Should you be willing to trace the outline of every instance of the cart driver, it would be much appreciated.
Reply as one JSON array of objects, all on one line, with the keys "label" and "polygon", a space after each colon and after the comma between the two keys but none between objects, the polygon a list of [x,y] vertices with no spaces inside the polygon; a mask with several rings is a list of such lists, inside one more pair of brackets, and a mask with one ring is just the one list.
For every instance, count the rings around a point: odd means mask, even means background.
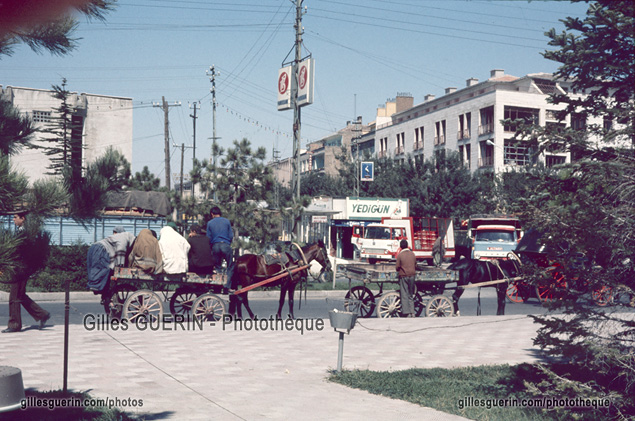
[{"label": "cart driver", "polygon": [[398,274],[400,290],[400,294],[402,313],[405,317],[415,317],[414,304],[415,285],[416,265],[416,258],[413,252],[410,248],[407,240],[400,240],[400,246],[401,250],[396,258],[396,270]]}]

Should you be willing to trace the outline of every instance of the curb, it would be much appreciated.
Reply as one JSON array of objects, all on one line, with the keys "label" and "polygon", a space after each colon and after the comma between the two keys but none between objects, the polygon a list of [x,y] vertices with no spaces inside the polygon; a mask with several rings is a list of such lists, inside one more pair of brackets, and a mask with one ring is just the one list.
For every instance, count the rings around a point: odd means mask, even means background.
[{"label": "curb", "polygon": [[[27,292],[27,294],[32,300],[45,302],[58,301],[65,301],[65,292]],[[347,291],[345,290],[334,290],[330,291],[307,291],[307,297],[314,298],[325,298],[330,297],[343,298]],[[78,301],[99,302],[101,299],[101,295],[96,295],[91,292],[70,292],[70,299],[73,301]],[[280,293],[279,291],[251,291],[249,294],[250,298],[278,298]],[[5,303],[9,301],[9,293],[0,291],[0,303]]]}]

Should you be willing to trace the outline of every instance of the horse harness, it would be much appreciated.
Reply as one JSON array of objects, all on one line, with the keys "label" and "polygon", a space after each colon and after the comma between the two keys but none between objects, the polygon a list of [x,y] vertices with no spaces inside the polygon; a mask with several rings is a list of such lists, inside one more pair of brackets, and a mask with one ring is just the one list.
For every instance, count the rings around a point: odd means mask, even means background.
[{"label": "horse harness", "polygon": [[[488,261],[493,264],[503,276],[504,280],[494,280],[491,272],[490,265],[486,265],[490,279],[489,283],[500,283],[504,282],[509,283],[512,279],[501,269],[500,263],[498,259],[494,259],[494,261]],[[519,270],[522,263],[519,258],[514,252],[510,252],[509,256],[509,260],[513,262],[517,272]],[[477,300],[477,315],[481,315],[481,306],[480,295],[482,286],[479,286]]]},{"label": "horse harness", "polygon": [[[265,265],[270,266],[276,264],[280,266],[282,269],[271,276],[275,276],[287,271],[291,279],[292,275],[292,270],[308,264],[305,256],[302,250],[298,244],[292,243],[298,250],[293,249],[287,252],[272,254],[265,254],[264,256]],[[297,263],[302,262],[302,265]]]}]

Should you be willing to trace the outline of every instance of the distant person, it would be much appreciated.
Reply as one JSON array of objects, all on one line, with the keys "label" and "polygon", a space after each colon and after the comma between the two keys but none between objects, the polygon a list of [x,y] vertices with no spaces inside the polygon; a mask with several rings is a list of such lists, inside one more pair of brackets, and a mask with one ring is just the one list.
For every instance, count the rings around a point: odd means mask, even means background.
[{"label": "distant person", "polygon": [[188,253],[190,249],[190,243],[174,229],[177,225],[170,223],[161,229],[159,235],[159,245],[161,250],[163,261],[163,269],[165,273],[172,274],[185,273],[188,269]]},{"label": "distant person", "polygon": [[233,253],[231,246],[233,239],[233,232],[230,221],[222,216],[221,209],[217,206],[213,206],[210,211],[211,220],[207,224],[206,234],[209,240],[212,251],[216,272],[220,273],[222,266],[222,260],[226,261],[227,269],[227,276],[223,292],[226,295],[232,287],[232,280],[234,268]]},{"label": "distant person", "polygon": [[414,295],[416,292],[415,286],[416,264],[416,258],[413,252],[410,248],[407,240],[400,240],[400,246],[401,250],[396,257],[396,270],[398,274],[400,290],[401,312],[406,317],[415,317],[414,304]]},{"label": "distant person", "polygon": [[209,240],[201,228],[198,224],[193,224],[190,228],[188,241],[190,245],[190,249],[188,255],[189,271],[196,273],[201,276],[207,275],[212,273],[214,268],[214,260],[212,256],[212,252]]},{"label": "distant person", "polygon": [[[20,332],[22,328],[21,311],[21,307],[24,307],[27,311],[35,320],[39,322],[39,329],[43,329],[46,323],[50,318],[50,313],[43,309],[26,294],[26,285],[29,278],[32,274],[32,269],[28,265],[23,265],[17,269],[11,283],[9,298],[9,314],[8,327],[0,332],[5,333],[9,333]],[[22,240],[16,252],[23,264],[28,258],[27,254],[33,252],[29,249],[31,246],[28,241],[28,236],[25,228],[26,212],[15,214],[13,219],[16,227],[16,236]]]},{"label": "distant person", "polygon": [[142,229],[139,233],[133,245],[132,250],[128,257],[129,265],[132,268],[138,268],[149,275],[159,274],[163,272],[163,259],[159,243],[154,232],[149,229]]}]

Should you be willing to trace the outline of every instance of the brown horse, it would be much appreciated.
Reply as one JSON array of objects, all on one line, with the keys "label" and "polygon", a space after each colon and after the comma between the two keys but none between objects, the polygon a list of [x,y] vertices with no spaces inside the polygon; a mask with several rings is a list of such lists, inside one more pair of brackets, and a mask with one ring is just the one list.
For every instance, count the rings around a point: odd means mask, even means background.
[{"label": "brown horse", "polygon": [[[244,288],[264,280],[305,265],[315,260],[323,267],[321,273],[332,269],[324,243],[320,241],[301,248],[301,252],[297,248],[282,254],[282,261],[267,264],[266,257],[262,255],[246,254],[236,259],[233,274],[232,286],[235,287],[239,285]],[[307,277],[309,271],[306,269],[272,282],[265,286],[280,286],[281,288],[277,318],[281,318],[281,313],[285,300],[285,294],[288,294],[289,308],[289,317],[293,319],[294,295],[295,288],[299,282]],[[238,318],[242,317],[241,305],[245,307],[251,318],[255,317],[249,306],[247,292],[239,294],[230,295],[230,301],[229,314],[234,316],[237,311]]]}]

